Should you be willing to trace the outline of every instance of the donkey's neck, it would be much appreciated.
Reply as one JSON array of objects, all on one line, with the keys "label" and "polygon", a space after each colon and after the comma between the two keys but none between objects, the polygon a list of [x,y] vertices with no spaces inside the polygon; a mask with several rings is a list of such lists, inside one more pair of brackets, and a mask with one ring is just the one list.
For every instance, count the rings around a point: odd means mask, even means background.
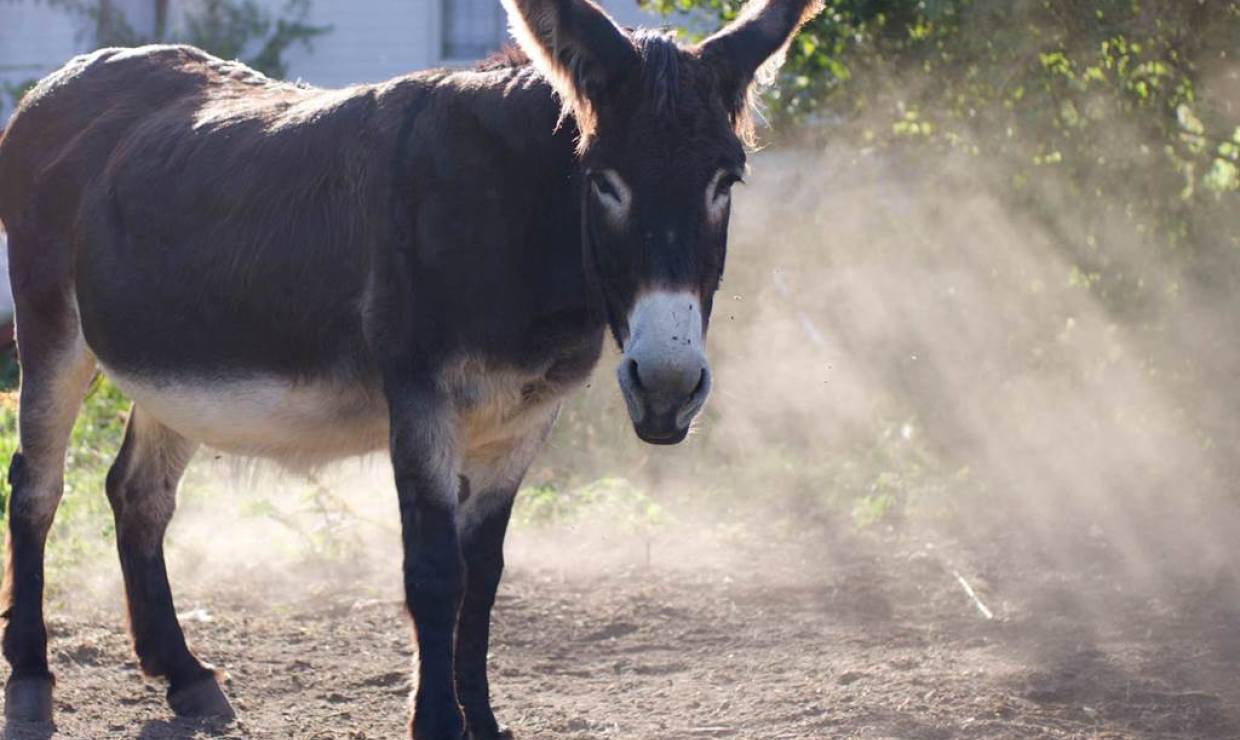
[{"label": "donkey's neck", "polygon": [[483,288],[491,311],[507,315],[490,326],[508,332],[505,338],[488,331],[487,345],[534,364],[553,361],[568,348],[597,347],[604,325],[592,307],[583,265],[580,167],[576,155],[577,130],[572,118],[561,118],[559,101],[550,85],[530,66],[518,66],[448,74],[438,82],[441,104],[432,103],[425,112],[429,119],[417,129],[441,132],[438,136],[415,135],[410,141],[415,188],[428,196],[419,211],[460,210],[459,219],[450,232],[427,234],[432,242],[452,244],[473,261],[459,269],[472,275],[467,282]]}]

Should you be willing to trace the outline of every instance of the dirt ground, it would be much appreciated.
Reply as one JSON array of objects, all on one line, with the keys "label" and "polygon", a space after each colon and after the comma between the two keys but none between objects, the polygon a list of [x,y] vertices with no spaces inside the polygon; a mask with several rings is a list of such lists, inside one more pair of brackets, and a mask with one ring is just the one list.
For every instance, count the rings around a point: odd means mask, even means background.
[{"label": "dirt ground", "polygon": [[[513,555],[496,611],[492,674],[497,714],[523,738],[673,738],[1240,737],[1240,603],[1234,583],[1221,576],[1156,598],[1127,589],[1100,559],[1065,573],[982,557],[962,573],[940,553],[914,541],[835,541],[827,557],[800,542],[691,561],[656,553],[650,564],[568,569]],[[312,586],[296,598],[259,605],[263,584],[234,583],[180,599],[191,644],[229,674],[228,692],[241,716],[234,724],[213,726],[175,721],[164,704],[161,685],[140,678],[116,610],[71,606],[50,621],[58,676],[56,738],[393,738],[403,733],[412,653],[400,604],[347,581],[330,586]],[[9,725],[6,738],[51,738],[52,727]],[[956,579],[962,575],[996,617],[986,619]]]}]

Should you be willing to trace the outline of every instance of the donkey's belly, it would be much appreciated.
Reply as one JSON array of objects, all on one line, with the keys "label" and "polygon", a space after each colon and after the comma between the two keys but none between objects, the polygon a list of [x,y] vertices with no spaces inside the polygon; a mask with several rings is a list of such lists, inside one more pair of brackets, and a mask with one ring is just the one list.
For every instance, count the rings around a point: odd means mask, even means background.
[{"label": "donkey's belly", "polygon": [[273,459],[287,467],[304,468],[385,448],[388,441],[388,408],[380,391],[358,384],[330,382],[294,382],[271,375],[231,379],[147,378],[104,369],[117,386],[149,415],[189,439],[229,453]]}]

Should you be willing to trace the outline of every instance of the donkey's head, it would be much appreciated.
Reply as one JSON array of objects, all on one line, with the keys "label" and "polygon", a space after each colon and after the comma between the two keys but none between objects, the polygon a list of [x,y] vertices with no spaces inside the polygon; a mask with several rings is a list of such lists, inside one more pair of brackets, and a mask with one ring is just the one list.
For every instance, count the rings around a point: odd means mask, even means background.
[{"label": "donkey's head", "polygon": [[715,292],[723,271],[731,189],[743,176],[750,90],[762,67],[777,65],[792,35],[819,8],[819,0],[752,0],[738,21],[699,44],[682,48],[666,35],[647,31],[624,32],[591,0],[505,0],[516,39],[558,93],[580,134],[578,153],[582,168],[584,265],[597,302],[624,354],[617,375],[637,435],[648,443],[671,444],[681,441],[710,391],[711,376],[703,344]]}]

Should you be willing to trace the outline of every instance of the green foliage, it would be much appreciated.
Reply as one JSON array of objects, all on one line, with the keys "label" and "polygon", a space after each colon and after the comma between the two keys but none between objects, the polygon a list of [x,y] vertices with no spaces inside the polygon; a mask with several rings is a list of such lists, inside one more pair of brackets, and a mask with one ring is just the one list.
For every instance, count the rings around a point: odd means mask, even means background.
[{"label": "green foliage", "polygon": [[[1096,224],[1123,221],[1136,236],[1152,236],[1162,246],[1160,256],[1199,265],[1200,277],[1227,291],[1240,282],[1240,235],[1226,216],[1240,210],[1240,112],[1235,108],[1234,54],[1240,47],[1240,1],[1156,0],[827,0],[825,11],[789,46],[787,63],[767,100],[777,135],[852,142],[858,147],[896,147],[928,154],[950,150],[976,156],[1011,176],[1001,187],[1033,213],[1054,211],[1064,200],[1089,213]],[[1087,272],[1102,276],[1093,288],[1121,311],[1142,300],[1111,266],[1110,254],[1088,243],[1094,234],[1086,231],[1063,235],[1061,246]],[[720,24],[734,18],[742,4],[736,0],[648,0],[648,6],[665,13],[692,13],[686,23],[698,25],[703,14]]]},{"label": "green foliage", "polygon": [[[248,65],[272,77],[284,77],[288,72],[283,58],[286,51],[295,44],[308,44],[312,39],[329,31],[331,27],[310,25],[307,21],[309,10],[309,0],[288,0],[280,16],[274,18],[253,0],[203,0],[198,11],[188,15],[186,21],[185,42],[227,59],[240,58]],[[246,51],[257,45],[257,50],[247,55]]]},{"label": "green foliage", "polygon": [[18,387],[20,376],[20,370],[15,351],[11,350],[4,352],[0,352],[0,393],[7,393],[14,390]]},{"label": "green foliage", "polygon": [[7,81],[0,84],[0,116],[2,116],[8,111],[15,109],[17,105],[25,94],[37,84],[38,80],[34,79],[29,79],[16,84]]}]

